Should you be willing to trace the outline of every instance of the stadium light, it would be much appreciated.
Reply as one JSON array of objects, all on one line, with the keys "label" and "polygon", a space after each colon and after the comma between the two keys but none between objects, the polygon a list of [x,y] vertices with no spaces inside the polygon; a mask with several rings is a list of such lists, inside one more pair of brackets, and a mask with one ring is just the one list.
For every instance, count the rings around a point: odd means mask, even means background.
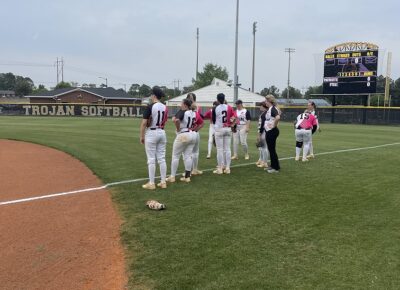
[{"label": "stadium light", "polygon": [[235,104],[238,99],[238,77],[237,73],[238,59],[238,33],[239,15],[239,0],[237,0],[236,11],[236,23],[235,42],[235,56],[234,75],[234,102]]},{"label": "stadium light", "polygon": [[287,48],[286,47],[285,52],[288,53],[289,57],[288,72],[288,76],[287,89],[287,99],[289,99],[290,82],[290,77],[291,61],[291,53],[294,53],[296,50],[293,48]]},{"label": "stadium light", "polygon": [[255,74],[255,39],[257,28],[257,22],[254,22],[253,25],[253,55],[252,72],[252,91],[254,94],[254,90]]}]

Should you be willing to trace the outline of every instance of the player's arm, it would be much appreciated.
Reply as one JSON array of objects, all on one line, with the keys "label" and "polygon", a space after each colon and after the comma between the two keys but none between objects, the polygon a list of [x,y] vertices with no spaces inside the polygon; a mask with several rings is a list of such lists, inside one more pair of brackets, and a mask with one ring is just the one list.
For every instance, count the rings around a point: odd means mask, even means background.
[{"label": "player's arm", "polygon": [[143,114],[143,118],[140,127],[140,143],[143,144],[145,143],[145,134],[146,128],[150,118],[151,118],[151,106],[148,106],[145,110]]},{"label": "player's arm", "polygon": [[231,122],[231,125],[233,128],[234,124],[235,126],[238,120],[236,112],[235,112],[231,106],[229,106],[228,109],[228,113],[229,119],[227,120]]},{"label": "player's arm", "polygon": [[141,144],[144,144],[145,140],[145,132],[147,125],[148,119],[142,119],[141,125],[140,128],[140,140]]},{"label": "player's arm", "polygon": [[274,117],[274,122],[273,127],[276,128],[278,124],[280,119],[280,115],[277,109],[275,107],[272,109],[271,116]]},{"label": "player's arm", "polygon": [[176,114],[174,118],[173,116],[173,120],[172,120],[175,125],[177,133],[178,131],[179,133],[180,127],[181,120],[183,120],[185,112],[181,110],[179,110]]},{"label": "player's arm", "polygon": [[246,132],[248,133],[250,130],[251,116],[249,111],[247,109],[246,114]]},{"label": "player's arm", "polygon": [[204,123],[204,121],[200,113],[197,112],[196,115],[196,122],[194,127],[193,130],[194,131],[198,132],[202,127],[203,129]]},{"label": "player's arm", "polygon": [[313,126],[312,130],[312,134],[314,134],[318,128],[318,122],[315,116],[311,115],[309,116],[312,117],[312,124]]}]

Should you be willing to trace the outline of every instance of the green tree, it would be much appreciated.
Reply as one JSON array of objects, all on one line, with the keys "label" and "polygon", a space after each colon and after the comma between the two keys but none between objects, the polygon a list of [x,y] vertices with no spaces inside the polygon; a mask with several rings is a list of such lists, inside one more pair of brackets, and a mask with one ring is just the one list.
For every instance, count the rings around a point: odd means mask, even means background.
[{"label": "green tree", "polygon": [[[292,99],[297,99],[302,98],[302,95],[300,90],[290,86],[289,89],[289,97]],[[285,88],[282,92],[281,94],[282,98],[286,98],[287,96],[287,88]]]},{"label": "green tree", "polygon": [[269,95],[270,94],[276,97],[279,97],[279,89],[275,86],[273,85],[267,88],[264,88],[260,93],[260,95],[265,96]]},{"label": "green tree", "polygon": [[151,90],[151,87],[145,84],[142,84],[139,88],[139,96],[142,97],[146,97],[150,94]]},{"label": "green tree", "polygon": [[33,90],[34,86],[34,85],[33,81],[29,78],[20,76],[16,76],[15,88],[14,89],[16,96],[25,96],[31,94]]},{"label": "green tree", "polygon": [[47,92],[48,91],[46,87],[42,84],[41,83],[38,87],[34,87],[33,92],[34,94],[38,94],[43,92]]},{"label": "green tree", "polygon": [[227,69],[224,67],[219,66],[215,64],[209,63],[208,63],[203,67],[203,72],[199,72],[198,75],[197,80],[193,79],[192,78],[193,88],[194,90],[210,85],[213,79],[216,78],[220,79],[224,81],[227,81],[229,76]]},{"label": "green tree", "polygon": [[128,92],[131,96],[133,96],[137,97],[139,92],[140,85],[138,84],[132,84],[129,89]]},{"label": "green tree", "polygon": [[0,89],[3,90],[15,90],[16,82],[16,77],[14,74],[10,73],[1,73],[0,76]]},{"label": "green tree", "polygon": [[61,82],[57,84],[54,89],[60,89],[67,88],[71,88],[72,86],[70,83],[66,82]]},{"label": "green tree", "polygon": [[311,95],[316,94],[322,94],[323,92],[323,86],[321,85],[317,86],[312,86],[308,87],[307,91],[305,93],[305,98],[308,99],[314,97]]}]

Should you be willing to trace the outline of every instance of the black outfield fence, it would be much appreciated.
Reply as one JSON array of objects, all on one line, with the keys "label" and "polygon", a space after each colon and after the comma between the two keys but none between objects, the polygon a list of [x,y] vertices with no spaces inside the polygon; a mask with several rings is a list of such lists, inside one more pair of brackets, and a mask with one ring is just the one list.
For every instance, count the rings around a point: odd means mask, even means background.
[{"label": "black outfield fence", "polygon": [[[59,116],[72,117],[76,116],[87,117],[141,117],[145,108],[143,105],[110,105],[88,104],[0,104],[0,116]],[[400,125],[400,107],[393,108],[353,106],[335,106],[319,108],[317,112],[320,123],[377,124],[396,125]],[[287,121],[294,121],[298,115],[304,111],[306,107],[285,107],[280,109],[282,110],[282,120]],[[259,107],[248,107],[253,119],[257,120],[260,113]],[[179,110],[179,107],[169,107],[169,115],[172,116]],[[203,113],[210,108],[203,107]]]}]

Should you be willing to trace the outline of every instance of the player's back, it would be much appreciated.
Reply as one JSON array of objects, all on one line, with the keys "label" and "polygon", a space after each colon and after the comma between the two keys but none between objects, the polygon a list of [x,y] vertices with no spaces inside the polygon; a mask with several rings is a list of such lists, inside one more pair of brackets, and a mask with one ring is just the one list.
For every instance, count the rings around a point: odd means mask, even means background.
[{"label": "player's back", "polygon": [[151,116],[151,120],[150,129],[163,129],[167,121],[168,115],[168,111],[167,107],[163,104],[159,102],[150,105]]}]

